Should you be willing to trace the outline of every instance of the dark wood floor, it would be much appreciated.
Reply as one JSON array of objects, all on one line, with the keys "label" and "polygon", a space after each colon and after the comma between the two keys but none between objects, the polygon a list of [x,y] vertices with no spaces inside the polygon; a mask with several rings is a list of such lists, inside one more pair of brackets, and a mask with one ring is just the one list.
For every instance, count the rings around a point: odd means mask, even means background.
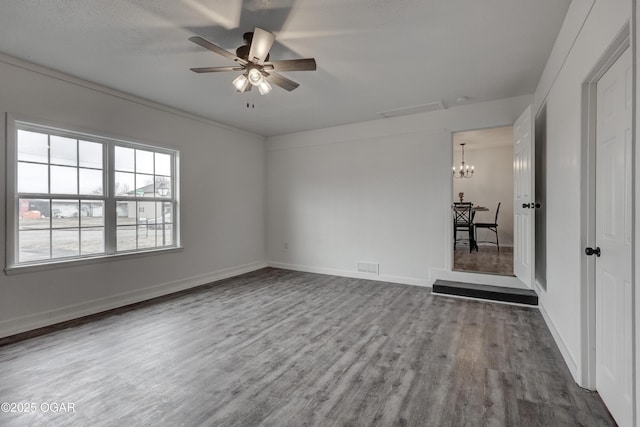
[{"label": "dark wood floor", "polygon": [[[0,347],[0,402],[34,402],[39,409],[32,413],[0,413],[0,425],[160,426],[251,426],[255,425],[286,426],[515,426],[614,425],[598,395],[576,387],[537,309],[455,299],[431,294],[428,288],[269,269],[265,269],[173,297],[121,311],[42,336]],[[74,413],[44,412],[39,405],[54,402],[73,402]]]},{"label": "dark wood floor", "polygon": [[457,271],[513,276],[513,247],[501,247],[499,252],[496,246],[486,245],[480,245],[477,251],[469,251],[469,247],[464,245],[458,245],[454,251],[454,270]]}]

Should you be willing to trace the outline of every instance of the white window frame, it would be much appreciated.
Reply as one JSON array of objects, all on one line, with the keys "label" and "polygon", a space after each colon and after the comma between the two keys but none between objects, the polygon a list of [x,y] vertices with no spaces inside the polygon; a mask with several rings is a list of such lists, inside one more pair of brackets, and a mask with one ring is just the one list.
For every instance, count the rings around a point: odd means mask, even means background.
[{"label": "white window frame", "polygon": [[[115,138],[102,133],[70,126],[63,126],[41,120],[36,120],[7,113],[6,182],[6,258],[5,274],[61,267],[65,266],[105,261],[113,258],[143,256],[180,250],[179,182],[179,150],[172,149]],[[18,130],[27,130],[85,140],[102,144],[103,174],[103,195],[66,195],[53,193],[29,194],[30,198],[52,199],[93,200],[103,201],[104,235],[104,253],[83,255],[73,257],[55,258],[18,263],[19,240],[19,198],[17,173],[18,159],[17,152]],[[151,151],[155,153],[167,154],[171,156],[170,197],[154,197],[115,196],[115,175],[114,154],[116,146]],[[172,206],[171,228],[172,232],[172,244],[165,246],[117,251],[117,203],[122,201],[145,202],[170,202]]]}]

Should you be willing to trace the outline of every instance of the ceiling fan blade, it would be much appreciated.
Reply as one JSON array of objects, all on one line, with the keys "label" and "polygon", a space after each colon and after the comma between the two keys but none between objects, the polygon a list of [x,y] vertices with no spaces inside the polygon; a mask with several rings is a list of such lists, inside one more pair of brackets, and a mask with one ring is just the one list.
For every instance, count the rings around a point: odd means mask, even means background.
[{"label": "ceiling fan blade", "polygon": [[222,48],[203,38],[199,36],[194,36],[189,38],[189,40],[211,51],[219,54],[239,63],[244,65],[248,62],[238,57],[234,54]]},{"label": "ceiling fan blade", "polygon": [[316,60],[313,58],[305,58],[301,59],[286,59],[282,61],[273,61],[265,62],[264,66],[265,70],[284,71],[314,71],[316,68]]},{"label": "ceiling fan blade", "polygon": [[242,67],[230,66],[226,66],[222,67],[210,67],[194,68],[190,68],[191,71],[198,73],[224,72],[229,71],[241,71],[245,68]]},{"label": "ceiling fan blade", "polygon": [[309,71],[316,70],[316,62],[314,58],[306,58],[302,59],[284,60],[274,61],[270,61],[264,64],[266,69],[272,69],[275,71]]},{"label": "ceiling fan blade", "polygon": [[270,73],[265,77],[269,82],[278,86],[288,91],[291,91],[295,89],[299,86],[299,83],[293,81],[285,77],[275,73]]},{"label": "ceiling fan blade", "polygon": [[265,30],[256,27],[254,31],[250,48],[248,59],[255,64],[262,65],[264,62],[275,40],[275,35]]}]

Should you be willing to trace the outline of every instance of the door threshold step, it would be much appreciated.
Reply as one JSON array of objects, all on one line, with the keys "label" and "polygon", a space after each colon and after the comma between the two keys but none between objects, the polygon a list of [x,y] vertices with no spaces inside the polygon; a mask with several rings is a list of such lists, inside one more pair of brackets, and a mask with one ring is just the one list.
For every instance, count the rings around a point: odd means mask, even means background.
[{"label": "door threshold step", "polygon": [[538,305],[538,297],[535,291],[527,289],[510,288],[504,287],[468,283],[442,280],[438,279],[434,283],[432,287],[432,293],[437,294],[459,296],[495,301],[506,302],[536,306]]}]

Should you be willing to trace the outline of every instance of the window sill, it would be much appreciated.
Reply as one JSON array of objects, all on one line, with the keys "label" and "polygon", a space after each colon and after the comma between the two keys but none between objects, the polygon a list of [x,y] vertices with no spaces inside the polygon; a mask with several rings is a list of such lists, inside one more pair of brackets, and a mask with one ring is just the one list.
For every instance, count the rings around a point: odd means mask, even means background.
[{"label": "window sill", "polygon": [[143,251],[129,252],[83,258],[54,261],[50,261],[41,263],[34,263],[16,266],[8,267],[4,269],[5,275],[10,276],[20,274],[81,266],[109,262],[126,259],[132,259],[157,255],[182,252],[184,247],[175,247],[149,250]]}]

